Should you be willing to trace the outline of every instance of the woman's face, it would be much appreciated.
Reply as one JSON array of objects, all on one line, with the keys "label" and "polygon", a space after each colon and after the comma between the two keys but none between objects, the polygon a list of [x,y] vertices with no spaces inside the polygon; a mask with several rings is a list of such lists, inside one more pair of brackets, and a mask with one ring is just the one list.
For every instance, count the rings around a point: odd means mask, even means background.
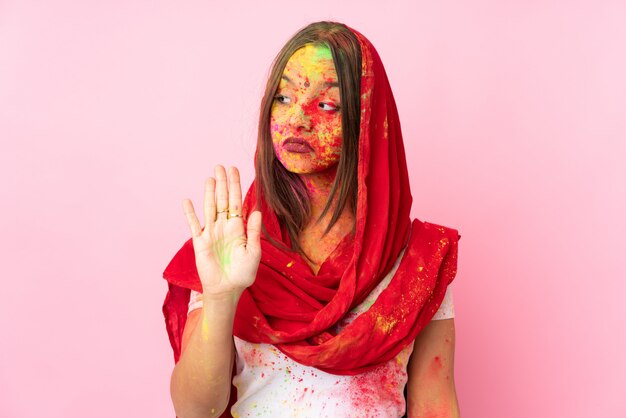
[{"label": "woman's face", "polygon": [[330,50],[326,47],[308,44],[295,52],[287,63],[271,108],[271,135],[276,156],[288,171],[296,173],[316,173],[335,166],[338,162],[341,154],[342,138],[340,98],[337,75]]}]

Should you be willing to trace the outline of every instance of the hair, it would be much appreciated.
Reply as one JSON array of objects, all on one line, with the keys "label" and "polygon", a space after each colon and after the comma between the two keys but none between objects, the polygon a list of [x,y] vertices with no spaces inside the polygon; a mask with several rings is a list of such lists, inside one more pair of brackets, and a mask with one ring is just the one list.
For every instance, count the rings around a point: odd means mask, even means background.
[{"label": "hair", "polygon": [[321,221],[331,208],[335,198],[337,202],[330,221],[323,235],[327,234],[339,218],[346,204],[350,203],[351,211],[356,215],[358,152],[358,142],[360,130],[360,108],[361,52],[359,41],[349,28],[340,22],[321,21],[310,24],[299,31],[286,43],[274,59],[261,104],[258,130],[257,151],[255,163],[257,208],[261,207],[261,197],[265,198],[266,203],[276,214],[281,224],[285,226],[291,241],[291,250],[268,235],[264,225],[261,233],[275,245],[285,249],[299,252],[309,259],[299,244],[297,238],[299,233],[311,216],[311,205],[306,186],[298,174],[288,171],[276,157],[270,130],[270,120],[272,104],[284,70],[288,61],[295,51],[308,44],[327,47],[331,51],[338,78],[341,102],[342,146],[336,174],[327,203],[316,222]]}]

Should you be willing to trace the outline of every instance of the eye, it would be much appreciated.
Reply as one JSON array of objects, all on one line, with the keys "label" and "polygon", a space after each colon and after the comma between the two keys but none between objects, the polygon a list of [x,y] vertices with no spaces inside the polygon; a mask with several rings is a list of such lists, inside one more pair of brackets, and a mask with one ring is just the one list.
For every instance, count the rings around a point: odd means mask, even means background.
[{"label": "eye", "polygon": [[[341,106],[335,106],[334,104],[330,103],[328,103],[320,102],[319,105],[323,110],[330,111],[339,111],[340,107]],[[324,107],[327,106],[327,108]]]},{"label": "eye", "polygon": [[283,95],[277,95],[273,98],[280,103],[284,104],[289,103],[290,99],[287,97]]}]

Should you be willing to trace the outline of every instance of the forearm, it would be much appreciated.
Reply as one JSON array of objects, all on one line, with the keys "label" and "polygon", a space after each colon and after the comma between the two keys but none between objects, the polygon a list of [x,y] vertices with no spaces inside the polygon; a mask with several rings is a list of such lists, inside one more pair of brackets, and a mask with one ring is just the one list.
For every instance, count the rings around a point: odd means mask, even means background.
[{"label": "forearm", "polygon": [[408,418],[460,418],[460,410],[456,393],[454,387],[449,387],[439,390],[431,390],[416,399],[409,398],[408,407]]},{"label": "forearm", "polygon": [[219,416],[227,406],[230,394],[232,368],[234,353],[232,334],[234,315],[240,295],[215,299],[204,298],[201,317],[197,325],[189,338],[187,345],[173,371],[171,379],[171,396],[178,418]]}]

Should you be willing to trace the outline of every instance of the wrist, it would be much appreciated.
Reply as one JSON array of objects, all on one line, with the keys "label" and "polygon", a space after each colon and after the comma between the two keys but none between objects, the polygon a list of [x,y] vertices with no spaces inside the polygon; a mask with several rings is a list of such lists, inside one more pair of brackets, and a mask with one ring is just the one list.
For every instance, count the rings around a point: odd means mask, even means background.
[{"label": "wrist", "polygon": [[219,307],[232,306],[236,308],[239,300],[244,289],[236,290],[219,293],[202,292],[202,296],[203,306],[210,304]]}]

